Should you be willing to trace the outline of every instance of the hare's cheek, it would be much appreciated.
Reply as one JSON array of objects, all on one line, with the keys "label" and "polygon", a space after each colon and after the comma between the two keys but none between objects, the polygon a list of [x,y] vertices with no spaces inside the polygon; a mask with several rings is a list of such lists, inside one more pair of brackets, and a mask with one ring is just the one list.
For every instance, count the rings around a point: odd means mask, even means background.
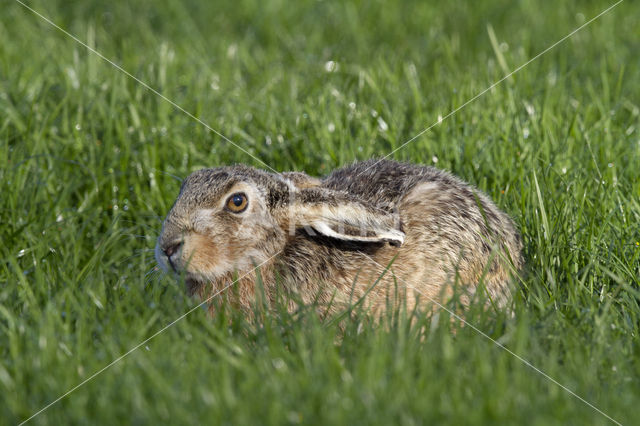
[{"label": "hare's cheek", "polygon": [[191,272],[206,273],[214,272],[220,269],[221,263],[225,263],[225,257],[223,252],[220,247],[213,242],[210,238],[197,234],[192,234],[186,239],[181,257],[181,262],[183,262],[183,266],[186,270]]}]

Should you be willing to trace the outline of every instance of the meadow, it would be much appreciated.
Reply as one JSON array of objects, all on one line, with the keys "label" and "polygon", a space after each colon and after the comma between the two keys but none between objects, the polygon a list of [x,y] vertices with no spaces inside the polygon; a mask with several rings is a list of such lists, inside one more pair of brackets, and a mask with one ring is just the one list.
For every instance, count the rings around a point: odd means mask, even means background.
[{"label": "meadow", "polygon": [[[472,327],[456,327],[444,311],[435,317],[399,310],[376,324],[363,312],[321,323],[308,307],[294,313],[256,310],[257,323],[232,312],[210,319],[200,307],[32,419],[28,424],[433,424],[640,424],[640,32],[638,3],[623,2],[470,103],[465,103],[614,3],[605,1],[380,1],[240,0],[229,2],[143,0],[134,2],[35,0],[27,4],[208,125],[203,125],[13,0],[5,0],[0,13],[0,424],[20,423],[194,307],[180,281],[156,272],[153,250],[163,217],[172,205],[184,177],[198,168],[237,163],[322,175],[351,161],[392,154],[392,158],[446,168],[483,190],[514,218],[523,236],[527,266],[514,294],[513,315],[471,307],[466,317]],[[402,148],[406,142],[436,122],[434,126]]]}]

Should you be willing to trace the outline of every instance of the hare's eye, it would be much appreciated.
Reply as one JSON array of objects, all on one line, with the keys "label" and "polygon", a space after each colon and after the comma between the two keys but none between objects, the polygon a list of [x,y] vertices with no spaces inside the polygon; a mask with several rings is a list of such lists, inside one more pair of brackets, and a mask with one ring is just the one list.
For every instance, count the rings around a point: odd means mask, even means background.
[{"label": "hare's eye", "polygon": [[247,208],[248,202],[247,196],[243,193],[235,193],[230,196],[227,200],[226,205],[227,209],[234,213],[239,213],[243,211]]}]

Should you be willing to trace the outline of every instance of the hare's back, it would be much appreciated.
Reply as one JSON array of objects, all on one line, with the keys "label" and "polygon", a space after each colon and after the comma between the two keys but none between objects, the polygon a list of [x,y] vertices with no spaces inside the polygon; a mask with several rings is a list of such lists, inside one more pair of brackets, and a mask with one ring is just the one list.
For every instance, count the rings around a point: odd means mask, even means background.
[{"label": "hare's back", "polygon": [[379,206],[390,205],[396,205],[407,194],[419,184],[429,182],[437,182],[446,187],[457,187],[466,186],[463,182],[446,172],[432,167],[386,160],[378,160],[374,159],[356,163],[334,171],[324,179],[323,186],[336,190],[344,191]]},{"label": "hare's back", "polygon": [[[494,204],[487,195],[448,172],[431,167],[386,160],[369,160],[351,165],[335,171],[325,178],[323,185],[333,189],[346,191],[381,208],[398,209],[405,225],[405,232],[444,236],[449,241],[472,241],[488,249],[487,240],[497,238],[518,252],[520,247],[519,236],[511,218]],[[437,235],[431,231],[438,229]]]}]

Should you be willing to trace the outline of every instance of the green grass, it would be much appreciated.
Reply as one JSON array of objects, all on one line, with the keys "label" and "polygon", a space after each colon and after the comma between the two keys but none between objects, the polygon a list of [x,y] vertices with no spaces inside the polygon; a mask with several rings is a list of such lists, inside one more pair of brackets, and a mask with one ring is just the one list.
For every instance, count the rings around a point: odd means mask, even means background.
[{"label": "green grass", "polygon": [[[200,167],[236,163],[261,165],[13,1],[6,0],[0,14],[0,424],[20,422],[194,306],[179,282],[153,273],[153,248],[162,218],[178,193],[180,178]],[[385,155],[611,4],[605,1],[542,2],[497,0],[478,2],[287,1],[177,2],[35,1],[33,7],[276,169],[322,174],[353,160]],[[472,310],[468,321],[622,423],[637,424],[640,399],[640,91],[638,4],[629,0],[402,149],[393,157],[447,168],[481,188],[514,217],[523,234],[528,271],[515,299],[515,318]],[[453,332],[444,312],[438,319],[392,317],[375,327],[361,314],[339,326],[318,322],[310,312],[267,314],[256,328],[237,317],[210,319],[201,308],[35,418],[33,424],[186,423],[253,424],[257,423],[476,424],[612,424],[607,419],[468,327]]]}]

